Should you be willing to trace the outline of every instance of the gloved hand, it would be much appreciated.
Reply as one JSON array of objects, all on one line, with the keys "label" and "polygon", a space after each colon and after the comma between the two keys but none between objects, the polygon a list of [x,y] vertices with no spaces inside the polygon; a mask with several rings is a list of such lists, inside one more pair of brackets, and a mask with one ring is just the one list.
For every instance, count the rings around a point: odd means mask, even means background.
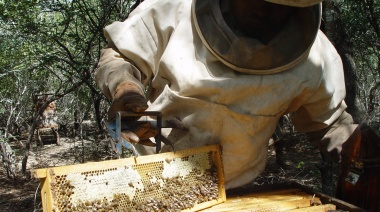
[{"label": "gloved hand", "polygon": [[[115,120],[117,111],[132,111],[137,113],[144,112],[148,108],[147,101],[144,96],[142,91],[136,84],[129,82],[124,82],[116,87],[112,103],[108,111],[108,120]],[[143,145],[152,146],[156,145],[148,139],[151,137],[153,137],[158,134],[158,130],[152,128],[148,122],[146,123],[140,124],[133,127],[133,129],[121,132],[121,135],[123,138],[131,143],[139,143]]]},{"label": "gloved hand", "polygon": [[122,131],[121,134],[121,135],[123,138],[131,143],[137,143],[148,146],[155,146],[155,142],[154,144],[149,138],[156,136],[158,133],[158,129],[151,128],[149,122],[147,122],[138,125],[131,130]]},{"label": "gloved hand", "polygon": [[144,96],[143,92],[141,90],[136,84],[128,82],[123,82],[116,87],[112,103],[108,111],[108,119],[113,121],[116,117],[116,113],[119,111],[131,111],[139,113],[144,111],[148,108],[147,101]]},{"label": "gloved hand", "polygon": [[333,161],[337,162],[341,162],[342,157],[341,154],[343,145],[353,133],[358,126],[357,124],[353,124],[353,120],[351,116],[347,112],[343,112],[341,116],[332,125],[325,129],[313,132],[306,133],[308,137],[309,141],[310,141],[318,146],[322,154],[328,155]]}]

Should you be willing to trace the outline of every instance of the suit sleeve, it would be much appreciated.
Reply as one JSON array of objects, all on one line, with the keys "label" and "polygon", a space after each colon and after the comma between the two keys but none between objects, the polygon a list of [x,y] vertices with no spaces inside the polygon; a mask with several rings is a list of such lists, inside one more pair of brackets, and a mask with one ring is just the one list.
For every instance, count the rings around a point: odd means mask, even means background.
[{"label": "suit sleeve", "polygon": [[[346,94],[343,67],[340,57],[333,46],[323,34],[319,33],[310,53],[309,60],[313,67],[312,69],[317,71],[319,73],[313,81],[317,82],[314,88],[308,91],[307,99],[304,99],[300,107],[296,111],[291,114],[292,121],[299,132],[309,132],[323,129],[334,123],[341,115],[347,107],[344,100]],[[307,72],[312,70],[303,70]]]},{"label": "suit sleeve", "polygon": [[124,82],[135,83],[141,90],[142,94],[145,86],[141,83],[142,79],[141,72],[134,66],[132,62],[128,61],[128,59],[121,54],[111,42],[106,48],[102,49],[101,54],[95,74],[95,79],[99,87],[106,97],[110,99],[113,99],[116,87],[120,84]]}]

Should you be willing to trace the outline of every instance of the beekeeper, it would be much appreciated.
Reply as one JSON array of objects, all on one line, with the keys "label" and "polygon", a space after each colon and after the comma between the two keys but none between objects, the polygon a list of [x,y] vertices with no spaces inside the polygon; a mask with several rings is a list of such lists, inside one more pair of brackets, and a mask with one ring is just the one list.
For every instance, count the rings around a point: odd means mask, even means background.
[{"label": "beekeeper", "polygon": [[[321,17],[321,0],[146,0],[136,8],[124,22],[115,22],[105,28],[105,35],[109,42],[107,47],[102,50],[95,77],[98,85],[104,94],[113,101],[109,109],[109,118],[114,118],[116,111],[161,111],[163,120],[180,123],[187,129],[168,128],[163,134],[173,143],[176,150],[215,144],[221,144],[227,189],[242,186],[249,183],[264,170],[267,158],[268,141],[274,131],[279,118],[289,113],[292,121],[298,131],[308,133],[323,151],[339,162],[342,143],[348,138],[356,126],[352,124],[352,117],[346,113],[344,76],[341,59],[332,44],[319,29]],[[131,141],[145,140],[144,132],[130,137]],[[168,145],[162,147],[163,152],[172,150]],[[141,150],[142,154],[148,153]]]}]

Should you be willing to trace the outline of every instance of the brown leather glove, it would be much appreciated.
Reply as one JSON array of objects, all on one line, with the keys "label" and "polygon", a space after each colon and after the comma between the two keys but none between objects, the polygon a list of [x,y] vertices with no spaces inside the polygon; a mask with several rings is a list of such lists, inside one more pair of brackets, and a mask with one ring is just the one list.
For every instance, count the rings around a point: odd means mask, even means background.
[{"label": "brown leather glove", "polygon": [[116,117],[116,113],[119,111],[125,111],[142,112],[146,110],[148,108],[147,101],[144,96],[143,92],[141,90],[136,84],[128,82],[123,82],[116,87],[112,103],[108,111],[108,119],[113,121]]},{"label": "brown leather glove", "polygon": [[155,146],[155,142],[154,144],[150,139],[151,137],[155,137],[158,133],[158,129],[151,128],[150,124],[148,122],[139,125],[135,127],[131,130],[126,130],[121,132],[121,135],[123,138],[131,143],[137,143],[148,146]]},{"label": "brown leather glove", "polygon": [[322,154],[328,155],[333,161],[337,162],[341,162],[342,157],[341,154],[343,145],[353,133],[357,127],[357,124],[353,124],[353,120],[351,116],[347,112],[343,112],[341,116],[331,125],[328,128],[313,132],[306,133],[309,140],[313,143],[318,146]]},{"label": "brown leather glove", "polygon": [[[132,111],[137,113],[145,111],[148,107],[147,102],[141,89],[136,84],[129,82],[123,82],[116,87],[112,103],[108,111],[108,120],[115,120],[117,111]],[[151,128],[149,123],[145,123],[134,126],[132,130],[126,130],[121,133],[122,137],[131,143],[139,143],[143,145],[154,146],[156,145],[148,139],[151,137],[153,137],[158,134],[158,130]]]}]

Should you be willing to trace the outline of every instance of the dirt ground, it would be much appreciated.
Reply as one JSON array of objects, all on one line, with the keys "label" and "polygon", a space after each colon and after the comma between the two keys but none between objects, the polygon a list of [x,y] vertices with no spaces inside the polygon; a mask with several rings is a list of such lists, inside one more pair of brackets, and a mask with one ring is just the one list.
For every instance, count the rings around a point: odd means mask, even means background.
[{"label": "dirt ground", "polygon": [[[296,135],[285,137],[283,150],[284,156],[284,165],[281,166],[276,163],[276,155],[274,145],[270,146],[268,152],[269,157],[267,167],[264,173],[258,177],[248,186],[259,186],[294,181],[309,187],[317,191],[321,191],[321,183],[320,172],[316,166],[321,160],[318,149],[309,145],[305,139],[301,136]],[[99,141],[92,139],[84,140],[78,139],[60,138],[61,145],[52,144],[44,145],[44,147],[37,147],[34,143],[30,153],[27,170],[30,170],[55,166],[70,165],[93,161],[100,161],[114,158],[108,148],[108,141],[103,139]],[[39,184],[39,180],[30,175],[16,178],[18,180],[8,179],[2,168],[0,171],[0,212],[5,211],[29,212],[36,211],[42,211]],[[11,145],[16,154],[20,162],[23,158],[24,151],[21,142],[12,142]]]}]

